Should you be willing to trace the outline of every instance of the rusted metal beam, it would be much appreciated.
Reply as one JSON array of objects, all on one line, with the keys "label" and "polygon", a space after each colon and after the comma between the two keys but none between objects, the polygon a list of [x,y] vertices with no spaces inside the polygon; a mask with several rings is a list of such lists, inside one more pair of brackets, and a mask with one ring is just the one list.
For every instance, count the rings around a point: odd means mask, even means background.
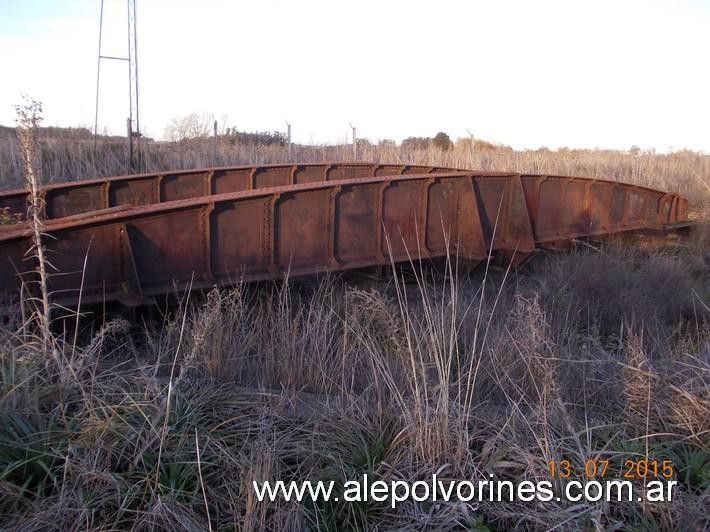
[{"label": "rusted metal beam", "polygon": [[[247,190],[214,194],[131,207],[121,206],[47,221],[45,226],[47,255],[58,272],[50,278],[55,300],[65,304],[76,304],[81,286],[83,302],[118,301],[131,306],[181,287],[204,288],[210,286],[305,275],[453,256],[472,266],[493,254],[501,254],[518,264],[537,248],[563,240],[637,230],[663,230],[667,225],[687,222],[687,201],[676,195],[619,183],[578,178],[473,172],[429,173],[350,178],[339,168],[338,178],[277,186],[280,178],[297,182],[297,166],[280,167],[279,174],[249,170]],[[27,257],[31,244],[31,229],[23,223],[0,230],[0,291],[18,295],[23,282],[31,287],[33,264]],[[307,167],[312,176],[323,168]]]},{"label": "rusted metal beam", "polygon": [[[223,167],[137,174],[90,179],[49,185],[42,188],[45,202],[45,218],[50,219],[60,218],[90,211],[105,209],[122,205],[143,205],[199,197],[205,195],[251,190],[259,188],[316,182],[378,176],[453,171],[447,168],[415,165],[400,165],[365,163],[339,163],[278,164],[253,166]],[[0,208],[8,207],[11,213],[25,215],[27,208],[27,190],[22,188],[0,192]]]}]

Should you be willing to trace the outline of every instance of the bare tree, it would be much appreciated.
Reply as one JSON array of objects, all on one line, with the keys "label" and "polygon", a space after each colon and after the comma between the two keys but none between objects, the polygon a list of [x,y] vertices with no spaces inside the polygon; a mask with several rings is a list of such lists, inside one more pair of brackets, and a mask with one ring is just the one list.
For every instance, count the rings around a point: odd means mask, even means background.
[{"label": "bare tree", "polygon": [[177,142],[200,138],[207,138],[211,135],[213,128],[214,120],[213,116],[205,112],[201,113],[192,113],[181,118],[177,118],[172,120],[165,130],[165,138],[170,141]]}]

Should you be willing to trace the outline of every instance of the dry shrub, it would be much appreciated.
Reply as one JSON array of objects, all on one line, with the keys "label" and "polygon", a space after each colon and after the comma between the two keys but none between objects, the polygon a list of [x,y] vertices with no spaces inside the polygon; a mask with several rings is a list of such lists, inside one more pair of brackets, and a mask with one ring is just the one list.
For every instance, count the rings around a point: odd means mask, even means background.
[{"label": "dry shrub", "polygon": [[347,363],[342,330],[342,295],[333,289],[332,280],[328,278],[310,294],[292,294],[287,284],[280,287],[276,296],[265,303],[260,318],[269,324],[269,333],[262,337],[262,355],[264,359],[262,380],[280,388],[311,391],[317,393],[331,393],[340,391],[341,364]]},{"label": "dry shrub", "polygon": [[209,292],[204,302],[195,313],[191,326],[193,361],[195,368],[211,378],[223,381],[234,377],[239,370],[241,361],[253,348],[257,341],[254,329],[250,328],[248,296],[244,292],[244,285],[237,285],[233,290],[222,292],[215,290]]},{"label": "dry shrub", "polygon": [[[661,430],[661,421],[655,408],[656,404],[655,400],[658,390],[652,387],[655,375],[643,347],[641,337],[630,331],[627,335],[627,360],[623,371],[624,391],[626,402],[626,417],[633,426],[640,425],[645,433]],[[653,405],[655,411],[650,411]]]},{"label": "dry shrub", "polygon": [[710,320],[710,313],[699,304],[698,295],[708,293],[710,282],[707,277],[708,265],[703,263],[703,259],[690,253],[676,254],[650,253],[608,247],[598,250],[580,249],[571,254],[559,255],[540,264],[542,288],[547,309],[564,309],[588,330],[596,330],[605,344],[617,337],[624,321],[633,322],[644,328],[647,346],[653,356],[668,356],[673,338],[686,333],[699,334]]},{"label": "dry shrub", "polygon": [[544,407],[551,393],[555,394],[555,389],[559,382],[555,360],[559,358],[558,349],[551,337],[550,327],[537,296],[530,300],[519,294],[514,299],[513,305],[505,322],[504,331],[490,349],[492,360],[491,369],[501,392],[514,401],[523,401],[529,404]]},{"label": "dry shrub", "polygon": [[680,379],[674,374],[661,374],[645,353],[642,336],[630,331],[627,335],[626,362],[623,371],[624,393],[627,408],[625,414],[628,423],[644,434],[670,432],[695,441],[701,446],[708,447],[705,441],[710,430],[710,401],[706,383],[702,372],[689,379]]}]

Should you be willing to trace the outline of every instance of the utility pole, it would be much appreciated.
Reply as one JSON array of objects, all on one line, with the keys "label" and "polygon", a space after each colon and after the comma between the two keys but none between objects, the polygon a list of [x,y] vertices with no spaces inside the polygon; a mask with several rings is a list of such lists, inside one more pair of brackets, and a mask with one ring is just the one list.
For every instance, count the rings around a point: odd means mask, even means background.
[{"label": "utility pole", "polygon": [[136,0],[127,0],[128,52],[129,76],[129,98],[131,125],[130,137],[132,146],[132,153],[129,160],[132,171],[138,171],[142,170],[143,164],[142,158],[139,110],[138,54],[136,21],[137,22]]},{"label": "utility pole", "polygon": [[352,130],[352,134],[353,154],[353,160],[356,161],[357,159],[357,144],[356,127],[351,124],[353,123],[349,124]]},{"label": "utility pole", "polygon": [[129,115],[127,121],[128,159],[130,170],[134,171],[142,169],[144,161],[142,155],[140,139],[142,135],[140,127],[139,108],[138,57],[137,38],[137,19],[136,0],[127,0],[127,57],[103,55],[102,50],[102,40],[104,9],[104,0],[101,0],[99,27],[99,36],[97,66],[95,110],[94,137],[94,152],[96,148],[96,142],[98,133],[99,100],[100,88],[101,60],[109,60],[124,61],[128,64],[129,100]]},{"label": "utility pole", "polygon": [[98,50],[97,64],[96,87],[95,113],[94,136],[93,142],[94,156],[96,155],[96,140],[98,133],[98,119],[99,97],[99,93],[100,71],[102,55],[101,56],[102,46],[102,32],[103,20],[104,2],[101,0],[100,11],[99,31]]}]

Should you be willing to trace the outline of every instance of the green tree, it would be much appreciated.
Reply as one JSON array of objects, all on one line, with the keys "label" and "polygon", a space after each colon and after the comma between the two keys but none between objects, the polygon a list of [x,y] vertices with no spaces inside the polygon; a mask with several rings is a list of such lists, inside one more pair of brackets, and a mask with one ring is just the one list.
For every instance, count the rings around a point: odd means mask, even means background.
[{"label": "green tree", "polygon": [[453,148],[453,143],[448,135],[444,132],[440,132],[435,135],[433,140],[433,144],[442,151],[447,151]]}]

